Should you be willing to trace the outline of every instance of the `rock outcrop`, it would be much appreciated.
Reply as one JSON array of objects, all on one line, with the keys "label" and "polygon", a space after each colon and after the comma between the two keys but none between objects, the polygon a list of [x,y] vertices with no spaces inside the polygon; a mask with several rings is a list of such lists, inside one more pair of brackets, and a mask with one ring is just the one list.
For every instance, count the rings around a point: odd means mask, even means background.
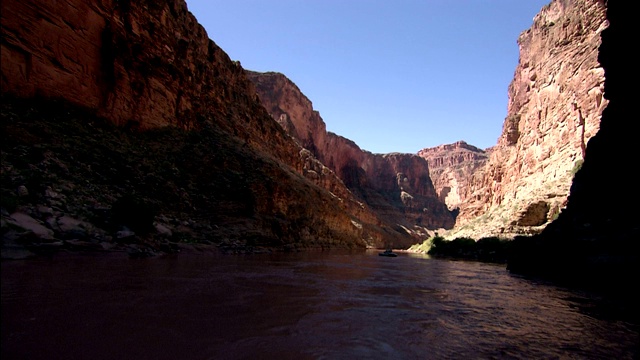
[{"label": "rock outcrop", "polygon": [[[520,234],[538,233],[565,208],[573,175],[583,162],[588,141],[599,131],[601,114],[608,102],[604,96],[604,72],[598,60],[598,48],[601,42],[600,34],[607,26],[604,2],[597,0],[554,0],[543,8],[535,17],[531,28],[523,32],[518,39],[520,58],[508,91],[509,98],[508,111],[498,143],[492,150],[487,164],[476,172],[468,182],[468,199],[460,204],[460,210],[455,229],[447,237],[467,236],[477,238],[488,236],[511,237]],[[530,214],[539,213],[540,209],[548,209],[547,213],[533,221]]]},{"label": "rock outcrop", "polygon": [[426,148],[419,151],[418,155],[426,159],[429,165],[430,176],[440,200],[446,203],[450,210],[458,209],[461,203],[468,200],[471,195],[469,181],[474,173],[485,165],[488,159],[491,149],[482,150],[463,141],[459,141],[452,144],[446,144],[431,148]]},{"label": "rock outcrop", "polygon": [[[97,217],[127,193],[152,204],[161,217],[173,220],[160,224],[174,235],[189,233],[189,238],[215,243],[273,247],[346,247],[383,246],[390,241],[399,243],[412,241],[406,232],[384,227],[378,217],[352,195],[336,175],[296,142],[268,115],[239,62],[235,62],[210,39],[182,0],[156,1],[65,1],[7,0],[2,2],[1,80],[3,101],[2,118],[2,198],[16,198],[15,189],[27,182],[31,197],[18,198],[16,211],[26,213],[46,226],[49,215],[38,215],[36,208],[48,205],[45,189],[65,194],[67,200],[53,211],[56,218],[69,213],[79,221]],[[87,240],[96,242],[115,237],[116,228],[89,233]],[[116,128],[100,124],[101,134],[90,132],[105,119]],[[67,169],[84,169],[73,177]],[[115,232],[98,240],[96,233]],[[25,159],[24,152],[40,154]],[[74,195],[77,188],[86,190]]]},{"label": "rock outcrop", "polygon": [[629,120],[635,112],[635,97],[629,90],[636,84],[631,75],[636,67],[634,59],[628,56],[629,36],[635,29],[633,4],[625,1],[609,0],[607,4],[607,16],[610,26],[602,32],[602,43],[599,49],[599,59],[605,72],[604,96],[608,104],[602,115],[600,130],[588,143],[584,164],[575,176],[566,207],[559,215],[540,235],[529,238],[520,239],[514,243],[514,253],[508,263],[508,269],[513,272],[539,275],[589,286],[604,287],[617,292],[630,306],[622,311],[638,314],[638,293],[630,285],[640,272],[639,246],[640,242],[640,214],[636,205],[640,200],[640,193],[636,186],[624,187],[623,195],[612,193],[610,189],[621,189],[618,174],[624,165],[623,154],[637,153],[636,138],[639,124]]},{"label": "rock outcrop", "polygon": [[428,162],[415,154],[374,154],[363,150],[352,141],[330,132],[326,132],[326,125],[310,101],[291,80],[282,74],[274,72],[263,73],[248,71],[248,76],[254,83],[260,99],[273,118],[277,120],[287,132],[324,164],[337,174],[354,195],[368,206],[386,222],[415,235],[418,241],[432,230],[452,227],[455,217],[447,208],[443,201],[439,200],[429,175]]}]

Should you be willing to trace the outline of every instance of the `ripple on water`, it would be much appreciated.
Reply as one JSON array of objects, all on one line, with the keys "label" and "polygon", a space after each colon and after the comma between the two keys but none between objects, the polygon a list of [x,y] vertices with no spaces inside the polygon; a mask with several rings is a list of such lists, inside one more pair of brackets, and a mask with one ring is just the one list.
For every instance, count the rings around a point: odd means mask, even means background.
[{"label": "ripple on water", "polygon": [[479,263],[428,259],[401,253],[395,258],[383,258],[374,253],[327,253],[241,257],[183,257],[140,260],[122,259],[32,262],[2,263],[2,358],[59,359],[67,358],[118,359],[136,358],[243,359],[265,358],[292,359],[429,359],[469,358],[496,359],[570,358],[631,359],[638,357],[638,329],[615,317],[604,317],[597,314],[602,299],[581,293],[508,275],[503,267]]}]

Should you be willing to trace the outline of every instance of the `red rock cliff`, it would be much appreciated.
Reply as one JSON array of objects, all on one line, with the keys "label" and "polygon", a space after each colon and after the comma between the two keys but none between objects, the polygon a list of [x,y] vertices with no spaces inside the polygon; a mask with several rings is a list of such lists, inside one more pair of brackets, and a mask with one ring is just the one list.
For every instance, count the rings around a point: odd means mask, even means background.
[{"label": "red rock cliff", "polygon": [[353,142],[345,138],[326,131],[326,126],[318,112],[314,110],[311,102],[292,81],[282,74],[273,72],[261,73],[248,71],[249,77],[255,84],[260,99],[273,118],[278,120],[283,128],[303,146],[311,151],[320,161],[333,170],[354,194],[384,219],[409,230],[416,229],[418,237],[423,236],[424,231],[419,228],[431,229],[450,228],[453,223],[453,218],[443,202],[439,200],[429,176],[428,162],[414,154],[375,154],[362,150]]},{"label": "red rock cliff", "polygon": [[[637,66],[635,58],[629,56],[629,37],[637,28],[635,4],[629,1],[609,0],[607,4],[607,20],[611,23],[602,33],[602,41],[598,57],[605,71],[604,97],[609,103],[603,112],[599,131],[588,143],[583,167],[577,172],[571,188],[566,209],[539,235],[516,242],[508,267],[509,271],[557,279],[567,283],[575,283],[591,288],[605,288],[608,294],[615,294],[625,301],[619,308],[640,320],[636,304],[640,299],[638,292],[630,289],[629,284],[640,272],[639,246],[640,232],[639,212],[636,205],[640,199],[640,193],[637,187],[621,187],[620,178],[616,175],[620,169],[618,159],[624,154],[637,153],[636,139],[639,125],[634,121],[629,121],[635,112],[637,97],[630,90],[637,84],[633,75]],[[620,189],[624,194],[615,193],[611,189]]]},{"label": "red rock cliff", "polygon": [[[3,29],[2,56],[3,73],[18,75],[2,77],[3,91],[26,97],[39,96],[63,98],[79,105],[96,110],[119,124],[132,122],[143,128],[174,124],[188,127],[197,123],[198,110],[227,106],[231,97],[246,107],[252,102],[249,84],[243,81],[242,70],[238,63],[231,62],[226,54],[209,39],[205,31],[188,11],[184,1],[153,2],[105,1],[95,2],[73,1],[42,2],[41,1],[3,1],[2,25]],[[29,30],[25,32],[24,25],[29,24]]]},{"label": "red rock cliff", "polygon": [[[252,199],[250,204],[257,213],[251,220],[255,228],[230,228],[229,232],[241,237],[243,232],[260,233],[266,237],[274,238],[273,243],[299,241],[329,246],[334,242],[331,237],[343,239],[355,246],[381,246],[391,238],[398,242],[411,242],[406,234],[380,227],[380,220],[352,195],[336,175],[291,139],[269,115],[257,98],[253,84],[248,80],[240,63],[231,61],[225,52],[212,41],[182,0],[155,1],[67,0],[53,2],[32,0],[3,0],[2,5],[1,79],[3,95],[26,99],[60,99],[130,129],[139,130],[170,126],[188,130],[195,130],[211,125],[247,146],[255,158],[267,164],[278,164],[267,174],[264,169],[257,169],[255,174],[246,174],[249,179],[267,176],[273,181],[256,181],[251,184]],[[226,169],[211,169],[210,177]],[[246,153],[244,149],[228,149],[228,151]],[[315,191],[295,191],[310,186]],[[274,221],[278,223],[279,232],[273,232]],[[303,212],[299,204],[306,204]]]},{"label": "red rock cliff", "polygon": [[426,159],[429,165],[430,176],[433,181],[436,190],[441,201],[445,202],[450,209],[456,209],[471,196],[470,187],[468,183],[474,173],[485,165],[488,159],[488,153],[463,141],[459,141],[452,144],[446,144],[431,148],[426,148],[419,151],[418,155]]},{"label": "red rock cliff", "polygon": [[470,197],[459,206],[461,210],[455,229],[449,236],[508,236],[540,232],[565,206],[573,175],[582,162],[588,142],[598,131],[602,112],[608,104],[603,96],[604,72],[598,61],[598,48],[601,42],[600,34],[607,26],[604,3],[598,0],[554,0],[535,16],[532,27],[521,34],[518,40],[520,48],[520,59],[508,91],[509,96],[508,111],[498,143],[492,150],[487,165],[477,170],[469,181]]}]

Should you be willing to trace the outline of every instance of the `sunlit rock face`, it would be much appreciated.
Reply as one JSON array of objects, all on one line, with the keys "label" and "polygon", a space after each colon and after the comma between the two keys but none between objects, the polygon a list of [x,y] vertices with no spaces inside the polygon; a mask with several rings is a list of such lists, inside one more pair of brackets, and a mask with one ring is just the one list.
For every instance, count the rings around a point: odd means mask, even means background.
[{"label": "sunlit rock face", "polygon": [[426,148],[419,151],[418,155],[428,161],[430,174],[432,180],[437,193],[440,200],[446,203],[449,209],[453,210],[458,208],[462,202],[468,200],[471,195],[469,181],[474,173],[486,164],[491,149],[486,150],[482,150],[463,141],[459,141],[452,144],[446,144],[431,148]]},{"label": "sunlit rock face", "polygon": [[[626,187],[615,174],[620,172],[620,155],[637,153],[637,122],[631,120],[636,112],[637,96],[628,90],[637,85],[633,75],[637,66],[635,59],[629,56],[629,34],[636,30],[634,2],[609,0],[607,4],[607,18],[611,25],[602,32],[602,44],[599,49],[599,59],[605,71],[604,97],[609,104],[602,114],[600,130],[588,143],[583,167],[577,173],[572,185],[566,208],[541,234],[528,239],[519,239],[509,263],[509,269],[514,272],[537,274],[583,284],[587,286],[605,287],[619,292],[631,304],[626,310],[637,315],[638,291],[630,291],[629,284],[639,273],[640,222],[636,204],[640,201],[640,193],[636,186]],[[615,193],[614,189],[620,189],[622,193]]]},{"label": "sunlit rock face", "polygon": [[[600,34],[607,26],[604,2],[596,0],[554,0],[543,8],[534,18],[532,27],[519,35],[520,59],[508,91],[509,98],[508,111],[498,143],[492,149],[487,164],[476,171],[468,182],[468,194],[460,206],[460,213],[455,228],[447,237],[468,236],[476,238],[487,236],[506,236],[538,233],[565,208],[573,176],[583,161],[588,142],[599,131],[601,115],[608,102],[604,96],[604,72],[598,60],[598,48],[601,42]],[[532,212],[538,213],[540,209],[549,209],[543,221],[528,221]]]},{"label": "sunlit rock face", "polygon": [[[407,246],[413,239],[405,232],[383,227],[378,217],[350,192],[336,175],[290,137],[270,116],[260,102],[240,63],[232,60],[212,41],[182,0],[154,1],[77,0],[49,1],[25,0],[2,0],[2,95],[25,99],[60,99],[126,128],[137,131],[171,126],[186,130],[214,129],[215,134],[224,134],[225,143],[241,144],[227,149],[230,158],[246,159],[246,163],[264,164],[260,168],[247,172],[236,165],[233,175],[250,182],[241,190],[248,195],[233,200],[233,204],[206,204],[217,212],[224,213],[224,206],[250,208],[248,219],[231,219],[227,223],[203,224],[218,229],[214,235],[220,238],[234,237],[244,242],[248,235],[264,239],[266,245],[280,246],[295,243],[301,246],[382,246],[390,241]],[[202,169],[202,183],[192,184],[194,189],[207,186],[207,178],[219,178],[230,170],[222,163]],[[216,189],[231,194],[232,190]],[[166,144],[170,147],[184,144]]]},{"label": "sunlit rock face", "polygon": [[451,228],[455,220],[443,201],[439,200],[429,175],[428,162],[415,154],[374,154],[362,149],[352,141],[336,134],[326,131],[326,126],[318,112],[314,110],[311,102],[292,81],[282,74],[273,72],[262,73],[249,71],[248,76],[254,83],[260,99],[273,118],[279,121],[283,128],[303,146],[308,149],[324,164],[334,171],[350,190],[386,222],[391,226],[406,229],[416,235],[419,240],[430,230],[442,228]]}]

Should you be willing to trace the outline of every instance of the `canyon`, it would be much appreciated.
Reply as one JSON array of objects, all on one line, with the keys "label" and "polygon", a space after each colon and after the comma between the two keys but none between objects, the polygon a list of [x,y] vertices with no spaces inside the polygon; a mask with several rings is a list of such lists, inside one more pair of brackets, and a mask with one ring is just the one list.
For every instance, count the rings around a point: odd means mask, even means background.
[{"label": "canyon", "polygon": [[[2,207],[3,259],[70,249],[120,250],[143,256],[188,249],[203,251],[208,247],[229,253],[326,248],[408,247],[438,233],[450,238],[517,237],[530,234],[534,244],[559,242],[569,233],[574,240],[611,235],[626,245],[638,235],[637,216],[607,190],[616,188],[610,161],[613,148],[631,154],[633,142],[618,120],[629,115],[624,100],[622,66],[602,54],[610,21],[608,0],[553,0],[535,17],[532,27],[519,36],[520,60],[508,91],[508,112],[496,145],[483,150],[461,141],[421,150],[416,154],[375,154],[362,150],[353,141],[327,131],[322,117],[302,91],[282,73],[248,71],[213,42],[182,0],[160,3],[149,1],[54,2],[6,0],[2,2]],[[523,255],[514,262],[522,269],[534,268]],[[612,45],[621,36],[619,30],[608,38]],[[611,106],[618,95],[621,99],[617,108]]]},{"label": "canyon", "polygon": [[440,200],[446,203],[449,209],[459,209],[463,201],[471,197],[469,181],[473,175],[485,166],[488,160],[491,149],[482,150],[463,141],[459,141],[452,144],[446,144],[431,148],[426,148],[419,151],[417,155],[427,160],[429,167],[429,172]]},{"label": "canyon", "polygon": [[633,13],[629,1],[606,1],[607,6],[606,15],[609,25],[602,33],[602,43],[599,49],[598,59],[604,69],[605,77],[603,96],[609,102],[603,112],[599,131],[590,139],[585,152],[584,164],[576,173],[572,183],[566,207],[538,236],[516,238],[507,268],[512,272],[544,277],[582,286],[604,288],[627,300],[630,305],[626,310],[637,315],[638,294],[630,285],[640,272],[639,244],[640,234],[640,224],[636,204],[640,199],[640,193],[636,187],[628,189],[622,197],[612,194],[610,190],[620,187],[620,181],[614,174],[617,169],[624,168],[625,161],[619,161],[621,154],[629,154],[637,152],[634,139],[638,127],[637,123],[627,121],[634,111],[632,93],[628,91],[633,85],[633,79],[629,75],[634,67],[633,59],[626,56],[629,44],[627,38],[634,25],[630,18]]},{"label": "canyon", "polygon": [[257,93],[262,103],[276,121],[302,146],[307,149],[320,161],[336,173],[353,194],[369,206],[381,218],[404,229],[407,233],[415,234],[417,239],[428,237],[433,229],[451,228],[455,220],[454,216],[438,198],[430,178],[428,163],[422,158],[414,154],[391,153],[387,154],[376,154],[363,150],[352,141],[326,130],[326,126],[318,111],[314,110],[311,102],[292,81],[282,74],[273,72],[263,73],[248,71],[248,76],[255,84]]},{"label": "canyon", "polygon": [[[272,116],[299,143],[338,175],[352,192],[382,216],[408,229],[427,228],[417,234],[438,234],[450,239],[464,237],[476,239],[487,237],[511,238],[515,236],[538,234],[565,208],[573,176],[583,162],[588,141],[598,132],[602,112],[609,102],[603,97],[604,72],[598,61],[600,34],[607,25],[604,3],[597,1],[552,1],[534,18],[532,27],[521,34],[518,40],[520,51],[518,65],[508,91],[509,98],[507,115],[496,145],[488,149],[479,149],[463,141],[424,149],[415,154],[373,154],[362,150],[352,141],[327,131],[325,123],[311,102],[295,84],[283,74],[247,71],[263,104]],[[410,167],[380,171],[380,165],[395,158],[412,159]],[[412,187],[393,183],[394,173],[400,178],[413,179]],[[394,207],[404,213],[404,218],[390,212]],[[415,212],[415,208],[428,210],[423,216]],[[426,164],[414,159],[416,155],[426,160]],[[415,189],[425,189],[420,194]]]},{"label": "canyon", "polygon": [[598,60],[598,50],[601,43],[600,33],[607,27],[604,2],[599,1],[578,0],[574,1],[552,1],[535,16],[532,27],[519,36],[519,62],[508,90],[509,101],[502,131],[495,146],[485,150],[463,147],[458,144],[419,151],[438,172],[431,175],[439,183],[438,192],[450,206],[460,208],[455,228],[444,235],[448,238],[469,237],[476,239],[490,236],[506,238],[540,233],[565,208],[573,176],[583,162],[588,142],[599,130],[602,113],[609,101],[604,97],[604,71]]},{"label": "canyon", "polygon": [[[47,248],[68,247],[70,241],[92,248],[112,248],[123,233],[134,247],[151,247],[150,253],[156,253],[155,242],[208,243],[236,251],[275,248],[385,247],[389,242],[404,248],[416,240],[393,224],[384,223],[346,188],[342,180],[287,135],[261,105],[240,63],[232,60],[207,35],[183,1],[155,2],[108,1],[88,3],[71,0],[53,3],[38,1],[3,1],[2,6],[2,144],[3,226],[7,247],[20,249],[25,244],[34,251],[45,240]],[[132,233],[131,226],[110,211],[120,199],[154,209],[154,231]],[[33,163],[24,160],[24,148],[34,153]],[[118,154],[122,161],[107,161],[110,152]],[[103,133],[90,131],[99,124]],[[77,154],[79,148],[87,148],[82,157]]]}]

